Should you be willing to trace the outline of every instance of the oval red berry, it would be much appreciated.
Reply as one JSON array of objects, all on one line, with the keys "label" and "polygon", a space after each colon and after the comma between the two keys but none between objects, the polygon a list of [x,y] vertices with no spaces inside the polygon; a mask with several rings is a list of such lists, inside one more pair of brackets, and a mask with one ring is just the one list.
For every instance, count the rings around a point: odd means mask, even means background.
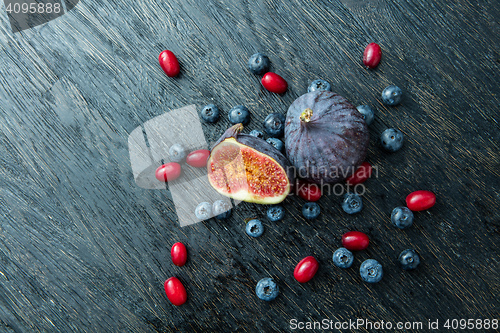
[{"label": "oval red berry", "polygon": [[421,190],[410,193],[406,198],[406,203],[408,208],[413,211],[420,211],[428,209],[434,206],[436,201],[436,195],[432,192],[424,190]]},{"label": "oval red berry", "polygon": [[308,201],[313,202],[318,201],[321,197],[322,194],[319,185],[314,183],[310,183],[302,180],[299,180],[297,186],[297,194],[302,198]]},{"label": "oval red berry", "polygon": [[369,244],[369,239],[367,235],[361,232],[357,231],[352,231],[345,233],[342,237],[342,246],[351,251],[358,251],[363,250],[367,248]]},{"label": "oval red berry", "polygon": [[361,165],[354,173],[353,175],[349,177],[346,181],[348,185],[354,185],[364,183],[367,179],[371,177],[372,171],[372,167],[369,162],[364,161]]},{"label": "oval red berry", "polygon": [[201,149],[192,152],[187,155],[186,159],[186,163],[191,166],[194,167],[199,168],[206,167],[207,165],[207,161],[210,154],[210,151],[205,149]]},{"label": "oval red berry", "polygon": [[363,61],[364,65],[371,69],[377,67],[380,62],[382,54],[382,53],[381,49],[379,45],[375,43],[371,43],[365,48],[363,56]]},{"label": "oval red berry", "polygon": [[171,277],[165,281],[164,286],[165,292],[168,298],[171,303],[177,306],[184,304],[187,300],[187,293],[185,288],[179,279],[175,277]]},{"label": "oval red berry", "polygon": [[176,179],[180,176],[181,172],[181,167],[179,163],[174,162],[171,162],[164,164],[157,168],[155,173],[155,177],[160,181],[163,182],[172,181]]},{"label": "oval red berry", "polygon": [[261,80],[262,85],[269,91],[274,93],[281,94],[285,92],[287,90],[288,86],[287,81],[277,74],[272,72],[269,72],[265,74]]},{"label": "oval red berry", "polygon": [[178,266],[182,266],[186,263],[187,259],[187,250],[184,244],[180,242],[177,242],[172,246],[171,251],[171,257],[174,264],[174,265]]},{"label": "oval red berry", "polygon": [[180,71],[180,67],[177,58],[174,54],[174,53],[168,50],[165,50],[160,53],[159,58],[159,62],[161,67],[164,71],[169,77],[174,77],[178,75]]},{"label": "oval red berry", "polygon": [[300,261],[295,268],[294,273],[294,277],[298,282],[303,283],[307,282],[313,278],[319,268],[319,264],[316,259],[312,256],[308,256]]}]

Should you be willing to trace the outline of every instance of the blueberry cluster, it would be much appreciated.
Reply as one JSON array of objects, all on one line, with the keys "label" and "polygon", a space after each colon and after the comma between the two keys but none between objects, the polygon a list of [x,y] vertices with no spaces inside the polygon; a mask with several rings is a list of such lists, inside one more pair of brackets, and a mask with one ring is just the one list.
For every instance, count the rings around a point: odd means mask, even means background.
[{"label": "blueberry cluster", "polygon": [[194,213],[196,217],[200,220],[207,220],[213,216],[218,220],[222,220],[226,219],[230,217],[232,212],[232,207],[230,202],[226,200],[222,199],[215,201],[212,205],[208,202],[203,202],[199,203],[195,209]]}]

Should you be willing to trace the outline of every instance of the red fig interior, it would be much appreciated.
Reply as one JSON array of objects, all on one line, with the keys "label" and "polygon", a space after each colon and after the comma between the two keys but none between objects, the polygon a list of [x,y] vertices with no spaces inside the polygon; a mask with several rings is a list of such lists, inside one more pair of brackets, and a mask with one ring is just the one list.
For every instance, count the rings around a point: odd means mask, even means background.
[{"label": "red fig interior", "polygon": [[212,151],[207,164],[208,176],[211,185],[220,193],[235,199],[250,202],[265,204],[273,204],[278,203],[284,200],[290,191],[290,185],[285,171],[282,166],[270,157],[252,148],[238,142],[233,138],[228,138],[216,146]]}]

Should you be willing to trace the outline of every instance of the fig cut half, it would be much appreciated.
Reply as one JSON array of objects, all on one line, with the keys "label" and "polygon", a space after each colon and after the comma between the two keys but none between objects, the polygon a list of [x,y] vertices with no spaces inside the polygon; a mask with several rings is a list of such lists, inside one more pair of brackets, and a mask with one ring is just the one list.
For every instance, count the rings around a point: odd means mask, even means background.
[{"label": "fig cut half", "polygon": [[207,163],[208,178],[211,185],[216,191],[225,196],[238,200],[262,204],[276,204],[282,202],[289,194],[293,178],[291,170],[291,165],[283,154],[264,140],[247,134],[239,133],[243,128],[243,124],[237,124],[227,130],[213,147]]}]

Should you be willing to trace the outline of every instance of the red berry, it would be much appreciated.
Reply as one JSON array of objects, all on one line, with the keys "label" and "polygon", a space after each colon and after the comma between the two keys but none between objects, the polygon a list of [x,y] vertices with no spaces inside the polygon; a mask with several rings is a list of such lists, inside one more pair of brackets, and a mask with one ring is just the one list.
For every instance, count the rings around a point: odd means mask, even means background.
[{"label": "red berry", "polygon": [[297,186],[297,190],[298,190],[297,194],[302,198],[309,201],[313,202],[318,201],[321,197],[322,194],[319,185],[314,183],[310,183],[302,180],[299,180]]},{"label": "red berry", "polygon": [[367,179],[371,177],[372,171],[372,169],[371,164],[365,161],[361,165],[354,173],[353,175],[349,177],[346,181],[348,185],[354,185],[364,183]]},{"label": "red berry", "polygon": [[375,43],[371,43],[365,48],[363,56],[363,61],[364,65],[371,69],[377,67],[380,62],[382,54],[382,53],[381,49],[379,45]]},{"label": "red berry", "polygon": [[342,245],[347,249],[353,251],[358,251],[363,250],[367,248],[369,244],[369,239],[367,235],[361,232],[357,231],[352,231],[345,233],[342,237]]},{"label": "red berry", "polygon": [[172,52],[168,50],[165,50],[160,53],[159,57],[159,61],[160,65],[165,72],[169,77],[174,77],[178,75],[180,71],[180,67],[178,61],[176,57]]},{"label": "red berry", "polygon": [[187,293],[185,288],[179,279],[175,277],[171,277],[165,281],[164,286],[165,291],[168,298],[173,305],[179,306],[185,303],[187,299]]},{"label": "red berry", "polygon": [[308,256],[300,261],[295,268],[294,272],[294,276],[297,281],[301,283],[307,282],[313,278],[319,268],[319,264],[316,259],[312,256]]},{"label": "red berry", "polygon": [[288,86],[287,82],[282,77],[277,74],[272,72],[267,72],[263,77],[261,81],[262,85],[269,91],[274,93],[281,94],[285,92],[287,90]]},{"label": "red berry", "polygon": [[206,167],[207,165],[207,161],[210,154],[210,151],[205,149],[201,149],[192,152],[187,155],[186,159],[186,163],[191,166],[194,167],[199,168]]},{"label": "red berry", "polygon": [[186,263],[187,259],[187,252],[186,248],[184,244],[180,242],[176,242],[172,247],[171,250],[171,257],[174,264],[174,265],[178,266],[182,266]]},{"label": "red berry", "polygon": [[424,190],[420,190],[410,193],[406,198],[406,203],[408,208],[413,211],[420,211],[425,210],[430,208],[435,205],[436,199],[436,195],[432,192]]},{"label": "red berry", "polygon": [[155,176],[159,181],[164,182],[171,181],[177,179],[180,175],[181,171],[181,167],[179,163],[174,162],[171,162],[164,164],[157,168],[155,174]]}]

